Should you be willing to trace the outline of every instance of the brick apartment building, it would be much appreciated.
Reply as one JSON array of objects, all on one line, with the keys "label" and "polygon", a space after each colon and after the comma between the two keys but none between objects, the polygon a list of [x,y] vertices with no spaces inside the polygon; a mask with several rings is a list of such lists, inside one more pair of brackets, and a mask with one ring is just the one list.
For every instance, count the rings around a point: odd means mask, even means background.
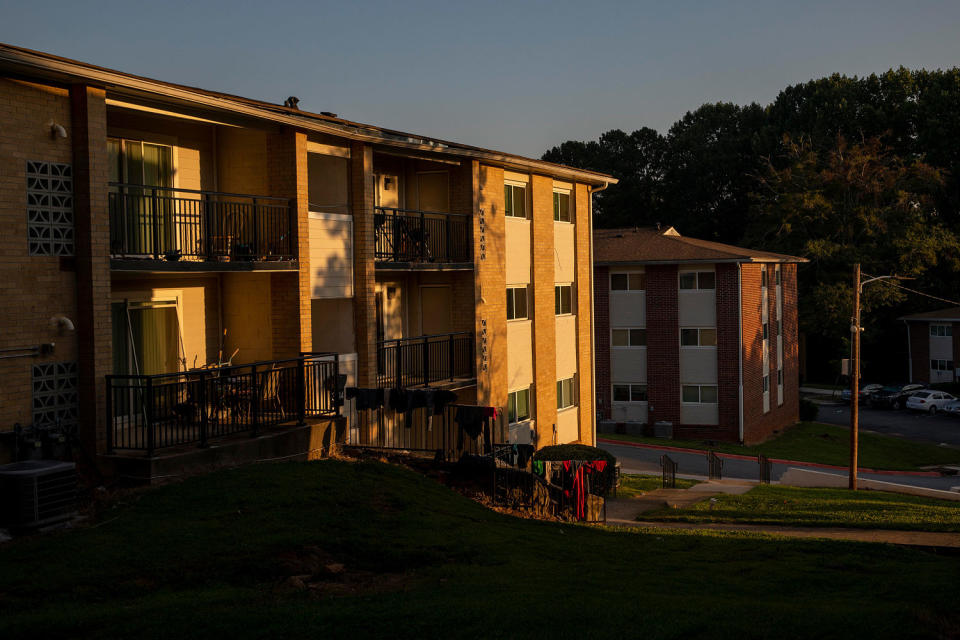
[{"label": "brick apartment building", "polygon": [[960,306],[945,309],[911,315],[900,318],[906,324],[908,343],[908,382],[920,382],[929,384],[955,382],[958,378],[955,363],[960,362],[960,342],[953,340],[957,327],[960,326]]},{"label": "brick apartment building", "polygon": [[651,433],[656,422],[671,423],[673,437],[757,443],[798,422],[799,385],[797,327],[797,265],[804,259],[683,237],[673,228],[596,229],[594,236],[597,404],[606,429],[618,423]]},{"label": "brick apartment building", "polygon": [[0,459],[14,457],[12,426],[77,426],[84,456],[106,469],[131,456],[154,458],[241,433],[248,436],[308,416],[307,431],[282,451],[260,449],[253,457],[303,452],[318,447],[314,423],[331,419],[331,363],[349,376],[348,384],[366,388],[440,385],[457,390],[460,401],[498,408],[508,417],[512,438],[544,444],[594,441],[592,337],[591,191],[616,181],[602,174],[349,121],[330,113],[306,113],[292,100],[282,106],[144,78],[20,48],[0,44],[0,211],[3,227],[0,285],[8,294],[0,325],[0,368],[4,381],[0,405]]}]

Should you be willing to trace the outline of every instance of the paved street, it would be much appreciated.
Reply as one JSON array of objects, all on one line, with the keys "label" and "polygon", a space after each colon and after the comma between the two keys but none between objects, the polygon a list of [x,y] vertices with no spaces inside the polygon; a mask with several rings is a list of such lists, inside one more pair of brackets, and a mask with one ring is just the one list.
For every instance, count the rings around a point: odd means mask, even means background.
[{"label": "paved street", "polygon": [[[938,444],[944,443],[960,447],[960,418],[944,414],[932,415],[916,413],[905,410],[873,409],[860,405],[859,428],[879,433]],[[850,410],[849,405],[822,404],[819,409],[818,421],[845,426],[850,425]]]},{"label": "paved street", "polygon": [[[602,442],[598,446],[612,453],[620,462],[624,472],[654,474],[660,474],[659,458],[663,453],[667,453],[678,465],[678,475],[707,476],[707,466],[705,453],[688,453],[610,444]],[[947,490],[954,486],[960,485],[960,476],[937,477],[860,473],[860,477],[889,482]],[[757,461],[723,458],[723,477],[758,480],[759,468]],[[771,480],[777,481],[789,467],[781,464],[773,464],[771,471]],[[816,467],[812,469],[820,472],[833,473],[846,476],[847,471]]]}]

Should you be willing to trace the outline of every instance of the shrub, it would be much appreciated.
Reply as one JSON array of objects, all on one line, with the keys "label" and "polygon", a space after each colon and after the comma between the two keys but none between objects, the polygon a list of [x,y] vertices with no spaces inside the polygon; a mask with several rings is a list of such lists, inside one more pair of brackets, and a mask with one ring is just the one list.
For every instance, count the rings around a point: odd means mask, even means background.
[{"label": "shrub", "polygon": [[799,405],[799,419],[804,422],[808,422],[815,421],[817,418],[819,407],[816,403],[806,398],[801,398]]},{"label": "shrub", "polygon": [[535,460],[553,461],[576,460],[585,460],[589,461],[600,460],[606,460],[609,464],[614,465],[616,461],[616,457],[604,450],[599,448],[586,445],[576,444],[565,444],[545,447],[535,452],[533,456]]}]

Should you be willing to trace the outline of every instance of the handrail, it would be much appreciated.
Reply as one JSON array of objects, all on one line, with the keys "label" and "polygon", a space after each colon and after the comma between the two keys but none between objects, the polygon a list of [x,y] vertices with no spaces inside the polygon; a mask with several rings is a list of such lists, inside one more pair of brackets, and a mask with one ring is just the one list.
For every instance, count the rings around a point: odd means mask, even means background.
[{"label": "handrail", "polygon": [[275,196],[267,196],[251,194],[244,194],[204,190],[199,190],[175,187],[169,187],[149,185],[141,185],[129,183],[108,182],[108,187],[146,189],[197,194],[202,195],[223,196],[227,197],[248,198],[259,200],[273,200],[281,202],[290,202],[292,198],[287,198]]},{"label": "handrail", "polygon": [[425,334],[417,336],[410,336],[401,338],[385,339],[377,342],[378,346],[400,343],[421,342],[425,339],[454,337],[461,336],[473,336],[473,331],[461,331],[459,332],[451,332],[436,334]]},{"label": "handrail", "polygon": [[466,214],[442,211],[422,210],[378,206],[374,208],[377,210],[394,212],[400,214],[414,214],[418,216],[422,214],[427,215],[440,215],[452,217],[471,218],[470,214]]}]

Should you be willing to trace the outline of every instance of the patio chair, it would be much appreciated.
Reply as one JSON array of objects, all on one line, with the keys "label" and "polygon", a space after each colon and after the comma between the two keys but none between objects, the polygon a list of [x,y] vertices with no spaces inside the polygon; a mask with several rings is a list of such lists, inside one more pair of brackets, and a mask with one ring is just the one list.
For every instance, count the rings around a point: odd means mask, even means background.
[{"label": "patio chair", "polygon": [[274,410],[279,412],[281,420],[285,420],[285,414],[282,403],[279,396],[280,378],[280,371],[273,366],[270,370],[261,374],[261,407],[264,409],[270,407]]}]

